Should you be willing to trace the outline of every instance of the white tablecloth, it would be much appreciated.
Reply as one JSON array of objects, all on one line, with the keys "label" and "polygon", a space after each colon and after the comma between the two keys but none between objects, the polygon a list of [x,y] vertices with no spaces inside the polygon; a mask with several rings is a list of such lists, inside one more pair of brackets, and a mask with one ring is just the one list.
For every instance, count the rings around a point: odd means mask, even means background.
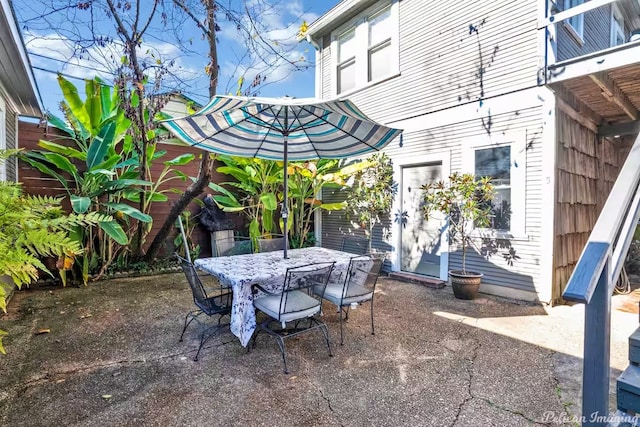
[{"label": "white tablecloth", "polygon": [[196,267],[216,277],[223,284],[232,288],[233,292],[233,305],[231,319],[231,332],[238,337],[243,346],[247,345],[256,327],[256,319],[251,288],[252,284],[258,284],[268,291],[276,293],[282,290],[287,269],[308,264],[336,261],[332,275],[333,280],[348,268],[349,262],[354,254],[318,247],[300,249],[293,249],[288,251],[288,259],[283,259],[283,251],[266,252],[262,253],[198,259],[194,263]]}]

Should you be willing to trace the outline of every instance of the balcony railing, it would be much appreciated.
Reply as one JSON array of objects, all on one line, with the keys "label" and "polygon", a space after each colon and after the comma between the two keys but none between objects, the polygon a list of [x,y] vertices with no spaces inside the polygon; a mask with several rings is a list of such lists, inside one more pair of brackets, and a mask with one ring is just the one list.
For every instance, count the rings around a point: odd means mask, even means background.
[{"label": "balcony railing", "polygon": [[[590,0],[568,8],[569,0],[547,1],[547,6],[544,15],[540,17],[538,27],[544,40],[544,64],[541,64],[546,72],[553,68],[577,60],[587,59],[591,56],[623,51],[631,47],[640,47],[640,0]],[[630,60],[628,55],[623,59]]]}]

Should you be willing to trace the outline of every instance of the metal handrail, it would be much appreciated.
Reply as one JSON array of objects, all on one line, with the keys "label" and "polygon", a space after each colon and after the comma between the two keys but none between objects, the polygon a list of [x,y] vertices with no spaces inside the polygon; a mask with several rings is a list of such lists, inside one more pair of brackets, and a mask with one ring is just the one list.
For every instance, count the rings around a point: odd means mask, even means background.
[{"label": "metal handrail", "polygon": [[609,408],[611,296],[616,282],[619,277],[634,232],[640,218],[640,137],[638,135],[617,178],[563,294],[566,300],[585,303],[582,422],[584,426],[606,425]]}]

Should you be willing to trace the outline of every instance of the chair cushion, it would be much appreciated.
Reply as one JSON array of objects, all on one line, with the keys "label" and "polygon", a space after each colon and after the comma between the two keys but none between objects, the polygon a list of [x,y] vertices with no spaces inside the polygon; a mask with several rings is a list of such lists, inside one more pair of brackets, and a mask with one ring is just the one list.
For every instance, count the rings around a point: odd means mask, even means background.
[{"label": "chair cushion", "polygon": [[[342,305],[348,305],[352,303],[358,303],[371,300],[373,296],[373,292],[363,286],[355,285],[352,284],[348,289],[347,294],[344,299],[342,299],[343,285],[338,283],[329,283],[326,288],[324,294],[324,299],[325,299],[336,305],[340,305],[342,301]],[[315,292],[320,292],[322,291],[321,287],[316,287]]]},{"label": "chair cushion", "polygon": [[283,322],[287,322],[312,316],[320,311],[321,307],[320,301],[308,295],[304,292],[298,291],[292,291],[288,293],[286,307],[287,313],[279,314],[281,299],[281,295],[269,295],[255,299],[254,304],[255,307],[269,316],[275,319]]}]

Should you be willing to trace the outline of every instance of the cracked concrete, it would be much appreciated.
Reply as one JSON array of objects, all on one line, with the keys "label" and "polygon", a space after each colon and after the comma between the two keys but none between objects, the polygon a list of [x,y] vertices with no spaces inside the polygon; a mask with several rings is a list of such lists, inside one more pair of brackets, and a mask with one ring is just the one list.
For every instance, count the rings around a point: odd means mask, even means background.
[{"label": "cracked concrete", "polygon": [[[9,355],[0,357],[0,425],[25,426],[73,425],[78,426],[144,425],[359,426],[502,426],[557,425],[546,414],[561,415],[579,408],[581,321],[579,309],[572,307],[557,310],[486,296],[474,301],[455,300],[449,288],[438,290],[382,278],[375,304],[376,335],[371,337],[368,306],[353,311],[345,325],[345,345],[335,345],[339,336],[338,313],[326,306],[324,316],[334,343],[334,357],[329,358],[321,335],[313,333],[290,339],[286,344],[290,375],[283,375],[280,354],[273,339],[262,333],[249,354],[227,330],[211,340],[202,351],[198,363],[191,360],[197,348],[196,329],[188,329],[183,343],[178,342],[184,314],[193,308],[192,297],[180,274],[162,276],[114,280],[79,289],[40,288],[18,293],[10,305],[9,314],[0,318],[0,327],[11,332],[4,342]],[[623,349],[619,335],[612,348]],[[614,356],[611,361],[622,364],[623,357]],[[39,329],[50,329],[49,333],[35,334]]]}]

